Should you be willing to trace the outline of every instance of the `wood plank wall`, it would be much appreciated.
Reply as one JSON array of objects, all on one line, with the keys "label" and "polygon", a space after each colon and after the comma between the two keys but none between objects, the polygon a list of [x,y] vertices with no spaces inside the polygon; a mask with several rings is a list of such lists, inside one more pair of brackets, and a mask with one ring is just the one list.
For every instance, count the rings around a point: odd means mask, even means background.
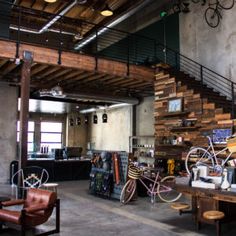
[{"label": "wood plank wall", "polygon": [[[235,121],[231,119],[231,113],[223,113],[223,108],[216,108],[214,103],[209,103],[207,99],[201,98],[200,94],[191,89],[189,89],[179,81],[169,75],[162,72],[157,72],[155,82],[155,99],[154,106],[155,128],[155,156],[161,158],[170,158],[179,159],[184,156],[191,146],[207,146],[208,142],[207,141],[206,135],[211,135],[213,129],[230,128],[230,129],[235,125]],[[168,101],[174,98],[182,98],[183,104],[182,112],[172,114],[168,112]],[[184,140],[175,145],[169,143],[174,137],[176,138],[180,137]],[[187,127],[186,126],[186,121],[192,123],[193,126]],[[186,127],[183,127],[183,121],[184,121]]]}]

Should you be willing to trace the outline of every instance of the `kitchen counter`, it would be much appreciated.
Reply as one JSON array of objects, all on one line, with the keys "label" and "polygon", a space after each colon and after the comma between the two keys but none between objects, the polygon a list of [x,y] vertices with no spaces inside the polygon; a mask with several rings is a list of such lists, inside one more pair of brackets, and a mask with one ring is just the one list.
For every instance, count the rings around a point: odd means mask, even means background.
[{"label": "kitchen counter", "polygon": [[91,163],[90,159],[68,159],[56,160],[53,158],[31,158],[27,160],[27,166],[38,166],[44,168],[48,171],[49,175],[49,181],[61,181],[80,180],[89,179],[89,176],[91,168]]}]

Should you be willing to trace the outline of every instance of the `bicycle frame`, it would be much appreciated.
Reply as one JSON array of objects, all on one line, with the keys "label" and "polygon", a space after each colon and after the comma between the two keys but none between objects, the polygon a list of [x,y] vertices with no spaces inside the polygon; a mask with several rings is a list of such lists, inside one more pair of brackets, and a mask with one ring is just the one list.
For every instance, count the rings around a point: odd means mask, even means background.
[{"label": "bicycle frame", "polygon": [[[209,145],[207,149],[206,149],[210,154],[210,155],[213,159],[216,165],[219,165],[218,158],[217,160],[217,155],[218,155],[226,151],[228,148],[226,147],[221,150],[217,152],[215,152],[215,149],[211,139],[208,135],[207,137],[209,141]],[[228,161],[232,154],[232,153],[231,151],[225,160],[224,159],[220,166],[222,166],[223,167],[227,161]]]},{"label": "bicycle frame", "polygon": [[[152,196],[152,195],[156,195],[160,192],[167,192],[171,190],[171,188],[167,186],[163,185],[162,187],[164,188],[160,191],[155,191],[155,189],[159,189],[156,187],[159,185],[162,178],[161,179],[160,175],[158,171],[156,174],[155,180],[152,179],[148,177],[143,174],[141,174],[141,176],[138,180],[141,182],[146,189],[148,193]],[[152,182],[153,184],[150,188],[146,185],[142,179],[142,178],[146,179]]]}]

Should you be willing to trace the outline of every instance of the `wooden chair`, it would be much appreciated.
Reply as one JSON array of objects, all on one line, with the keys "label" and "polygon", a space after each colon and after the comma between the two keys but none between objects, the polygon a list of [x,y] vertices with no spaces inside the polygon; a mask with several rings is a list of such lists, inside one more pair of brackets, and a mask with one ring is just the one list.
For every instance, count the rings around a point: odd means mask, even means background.
[{"label": "wooden chair", "polygon": [[[53,211],[54,207],[56,208],[56,226],[53,230],[39,234],[37,235],[47,235],[60,232],[60,202],[55,192],[50,191],[41,189],[30,188],[27,192],[27,196],[26,199],[10,200],[11,201],[2,202],[3,209],[0,209],[0,223],[11,223],[12,226],[20,226],[21,232],[21,236],[25,236],[26,230],[30,228],[34,228],[35,226],[40,225],[48,221]],[[16,210],[8,209],[5,207],[13,206],[17,205],[23,205],[23,209],[18,211]]]},{"label": "wooden chair", "polygon": [[217,236],[220,236],[221,226],[221,222],[219,221],[225,217],[225,216],[224,212],[213,210],[211,211],[207,211],[203,213],[203,218],[207,220],[214,220],[215,222],[217,234]]}]

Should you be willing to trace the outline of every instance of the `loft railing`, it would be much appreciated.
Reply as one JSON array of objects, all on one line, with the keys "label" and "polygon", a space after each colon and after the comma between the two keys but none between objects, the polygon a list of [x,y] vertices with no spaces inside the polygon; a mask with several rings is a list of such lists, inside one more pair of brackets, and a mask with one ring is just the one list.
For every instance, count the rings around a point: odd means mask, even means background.
[{"label": "loft railing", "polygon": [[[20,56],[18,50],[20,43],[28,43],[56,49],[58,50],[58,64],[61,64],[61,55],[62,51],[70,51],[78,53],[83,53],[92,55],[96,58],[101,57],[123,62],[127,64],[127,74],[129,74],[129,65],[132,64],[149,66],[160,62],[164,62],[179,70],[187,73],[192,77],[223,95],[227,97],[228,100],[232,102],[232,113],[234,116],[235,93],[236,87],[234,82],[222,76],[202,65],[172,49],[171,49],[151,38],[136,34],[132,34],[119,30],[100,25],[97,25],[89,22],[70,18],[60,15],[56,15],[12,5],[0,0],[0,4],[3,4],[3,8],[0,8],[0,27],[1,25],[0,37],[16,42],[17,46],[16,57]],[[7,32],[10,27],[10,33]]]}]

